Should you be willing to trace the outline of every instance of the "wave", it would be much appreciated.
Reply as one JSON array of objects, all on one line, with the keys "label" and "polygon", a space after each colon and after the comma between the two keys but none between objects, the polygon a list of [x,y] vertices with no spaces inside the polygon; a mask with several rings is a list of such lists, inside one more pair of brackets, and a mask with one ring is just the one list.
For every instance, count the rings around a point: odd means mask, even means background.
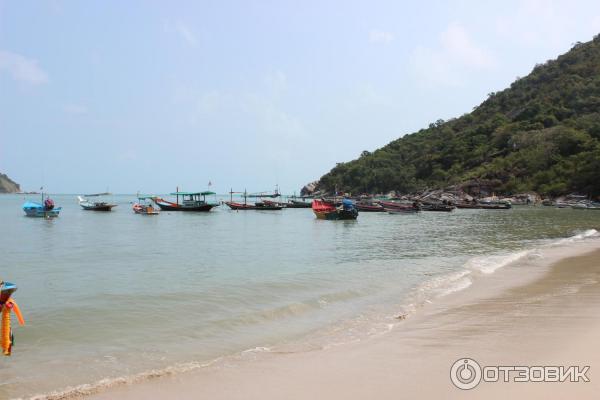
[{"label": "wave", "polygon": [[435,276],[418,285],[413,294],[408,297],[413,301],[404,307],[404,311],[408,314],[416,312],[418,308],[437,299],[469,288],[477,277],[493,274],[499,269],[525,261],[534,261],[543,257],[544,249],[568,246],[588,240],[600,238],[600,233],[595,229],[582,230],[566,238],[556,239],[550,241],[540,242],[538,246],[506,253],[498,253],[482,256],[476,256],[467,260],[459,270]]}]

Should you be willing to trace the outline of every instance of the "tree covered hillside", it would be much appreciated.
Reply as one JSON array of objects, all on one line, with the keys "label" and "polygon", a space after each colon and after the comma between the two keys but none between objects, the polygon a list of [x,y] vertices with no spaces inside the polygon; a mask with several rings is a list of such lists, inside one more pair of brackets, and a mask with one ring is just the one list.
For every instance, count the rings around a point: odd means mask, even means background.
[{"label": "tree covered hillside", "polygon": [[427,187],[440,187],[469,182],[478,182],[500,193],[513,193],[532,190],[549,195],[558,195],[574,191],[595,195],[600,194],[600,34],[590,42],[577,44],[567,53],[554,60],[536,66],[527,77],[518,79],[509,88],[497,93],[490,93],[488,98],[472,112],[448,121],[439,120],[427,128],[400,138],[371,153],[364,151],[358,160],[339,164],[319,180],[317,189],[331,192],[335,189],[353,193],[382,193],[390,191],[410,192]]}]

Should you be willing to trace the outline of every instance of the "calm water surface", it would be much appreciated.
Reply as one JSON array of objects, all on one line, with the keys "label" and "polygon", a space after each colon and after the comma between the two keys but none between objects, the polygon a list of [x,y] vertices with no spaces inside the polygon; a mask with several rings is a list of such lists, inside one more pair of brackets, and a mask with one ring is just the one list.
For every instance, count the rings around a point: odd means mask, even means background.
[{"label": "calm water surface", "polygon": [[386,319],[415,301],[414,292],[433,297],[443,290],[453,290],[451,276],[475,260],[490,260],[558,238],[568,237],[600,226],[600,212],[540,207],[516,207],[509,211],[457,210],[449,214],[431,212],[418,215],[390,215],[383,213],[361,213],[357,221],[317,221],[310,209],[234,212],[220,206],[210,213],[163,213],[154,217],[135,215],[130,209],[134,196],[113,196],[118,205],[112,213],[98,213],[80,210],[75,196],[52,196],[63,210],[56,220],[26,218],[20,207],[26,197],[35,200],[36,196],[0,195],[0,278],[19,285],[15,297],[25,315],[28,325],[15,328],[16,342],[12,358],[4,357],[0,364],[0,398],[23,397],[73,386],[194,362],[204,362],[257,347],[269,347],[288,343],[317,345],[367,335],[385,324]]}]

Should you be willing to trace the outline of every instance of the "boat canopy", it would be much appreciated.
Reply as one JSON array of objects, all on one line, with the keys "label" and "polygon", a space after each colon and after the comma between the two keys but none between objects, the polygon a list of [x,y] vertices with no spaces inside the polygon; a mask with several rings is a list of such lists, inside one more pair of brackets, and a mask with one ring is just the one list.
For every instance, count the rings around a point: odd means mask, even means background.
[{"label": "boat canopy", "polygon": [[179,196],[193,196],[200,195],[204,196],[209,195],[215,195],[216,193],[208,191],[204,191],[206,192],[176,192],[170,193],[170,195]]},{"label": "boat canopy", "polygon": [[152,195],[145,195],[141,196],[138,196],[136,197],[140,200],[146,200],[151,199],[149,200],[156,198],[156,196]]},{"label": "boat canopy", "polygon": [[112,193],[106,192],[102,193],[88,194],[84,194],[85,197],[92,197],[107,196],[112,195]]}]

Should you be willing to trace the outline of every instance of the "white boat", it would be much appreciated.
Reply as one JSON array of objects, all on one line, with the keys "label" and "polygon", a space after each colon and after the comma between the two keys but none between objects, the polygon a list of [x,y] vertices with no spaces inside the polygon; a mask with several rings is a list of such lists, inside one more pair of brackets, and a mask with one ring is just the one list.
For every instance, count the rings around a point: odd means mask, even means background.
[{"label": "white boat", "polygon": [[84,210],[99,211],[111,211],[113,207],[117,206],[116,204],[112,204],[104,201],[92,201],[86,198],[87,197],[98,197],[103,196],[110,195],[110,193],[100,193],[96,194],[92,194],[84,195],[85,197],[77,196],[78,198],[79,204]]}]

